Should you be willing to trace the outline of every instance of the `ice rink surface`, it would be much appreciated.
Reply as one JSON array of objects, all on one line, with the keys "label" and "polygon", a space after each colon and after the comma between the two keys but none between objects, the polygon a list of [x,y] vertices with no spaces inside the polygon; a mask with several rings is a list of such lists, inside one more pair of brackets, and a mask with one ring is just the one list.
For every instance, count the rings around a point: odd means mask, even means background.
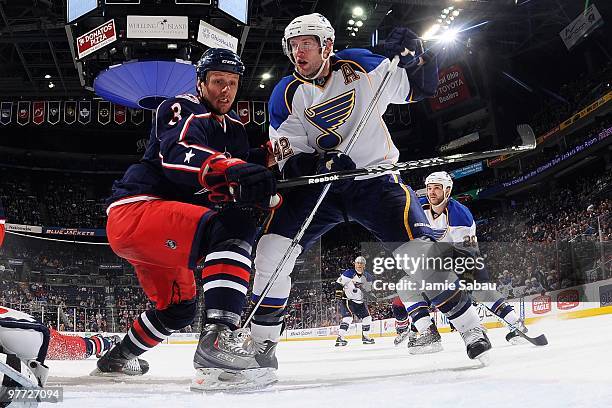
[{"label": "ice rink surface", "polygon": [[80,361],[49,361],[50,371],[49,385],[64,385],[64,402],[60,404],[41,404],[47,407],[135,407],[157,408],[184,407],[315,408],[382,407],[469,407],[512,408],[545,407],[612,407],[612,314],[573,320],[544,320],[528,327],[533,334],[546,333],[549,346],[537,347],[528,344],[512,346],[504,340],[506,329],[488,330],[492,342],[491,363],[487,368],[467,358],[463,342],[457,333],[442,334],[444,352],[427,355],[410,355],[405,347],[394,347],[391,337],[377,338],[375,345],[364,345],[358,340],[349,340],[349,345],[343,348],[334,348],[332,340],[281,342],[278,347],[280,383],[269,389],[245,394],[199,394],[188,391],[193,372],[192,357],[196,345],[160,345],[143,356],[150,362],[151,370],[147,375],[122,381],[87,376],[95,366],[95,359]]}]

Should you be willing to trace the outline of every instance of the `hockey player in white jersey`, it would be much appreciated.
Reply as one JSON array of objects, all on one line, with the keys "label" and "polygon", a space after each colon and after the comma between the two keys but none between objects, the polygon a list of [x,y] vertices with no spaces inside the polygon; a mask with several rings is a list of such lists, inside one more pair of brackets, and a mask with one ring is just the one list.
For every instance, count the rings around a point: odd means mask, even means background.
[{"label": "hockey player in white jersey", "polygon": [[[285,178],[397,162],[399,154],[382,119],[388,105],[415,102],[434,94],[437,88],[438,76],[435,58],[427,56],[417,35],[406,28],[394,28],[385,41],[385,57],[363,49],[345,49],[334,55],[334,29],[324,16],[316,13],[295,18],[286,28],[282,42],[283,50],[295,67],[295,72],[279,81],[273,91],[269,102],[270,124],[269,133],[276,159]],[[407,254],[416,247],[432,248],[433,236],[416,194],[395,174],[334,183],[299,242],[280,271],[254,315],[251,324],[252,339],[259,349],[257,359],[261,366],[277,367],[275,348],[282,330],[285,308],[291,287],[290,274],[300,253],[335,225],[347,221],[357,222],[369,230],[395,254]],[[313,185],[294,189],[284,194],[284,205],[275,210],[256,249],[253,302],[258,302],[263,291],[304,221],[312,211],[323,187]],[[490,343],[482,331],[478,317],[469,297],[463,290],[453,293],[432,290],[425,293],[462,333],[471,333],[465,337],[469,358],[476,358],[490,349]],[[389,83],[349,154],[340,153],[345,150],[391,63],[390,59],[406,50],[411,52],[400,58],[399,68],[391,74]],[[452,273],[435,273],[428,271],[422,277],[423,281],[450,281]]]},{"label": "hockey player in white jersey", "polygon": [[345,337],[349,327],[353,320],[353,316],[357,316],[362,322],[362,344],[375,344],[374,339],[368,336],[372,319],[366,303],[366,293],[372,290],[373,276],[365,270],[366,266],[366,259],[362,256],[358,256],[354,262],[354,268],[345,270],[339,277],[335,284],[335,296],[340,302],[340,311],[342,318],[335,346],[346,346],[348,343]]},{"label": "hockey player in white jersey", "polygon": [[44,363],[48,352],[50,337],[49,329],[43,324],[27,314],[22,312],[0,306],[0,406],[12,406],[12,404],[3,405],[10,400],[8,394],[10,388],[27,388],[34,389],[45,386],[49,370]]},{"label": "hockey player in white jersey", "polygon": [[[476,225],[472,215],[468,208],[451,197],[453,182],[450,176],[446,171],[432,173],[425,179],[426,189],[426,198],[421,199],[422,205],[437,241],[454,243],[463,256],[479,256],[476,233]],[[493,313],[515,328],[505,337],[510,343],[518,343],[520,338],[516,330],[526,331],[524,324],[512,307],[501,293],[496,290],[476,290],[472,292],[472,296],[475,301],[481,303]],[[408,348],[419,354],[419,350],[430,348],[441,340],[436,328],[429,315],[427,305],[418,303],[405,305],[408,312],[416,308],[420,310],[414,323],[422,335],[408,342]],[[472,272],[474,281],[481,283],[490,282],[487,270],[483,268],[475,268]],[[403,321],[407,316],[394,309],[396,320]]]}]

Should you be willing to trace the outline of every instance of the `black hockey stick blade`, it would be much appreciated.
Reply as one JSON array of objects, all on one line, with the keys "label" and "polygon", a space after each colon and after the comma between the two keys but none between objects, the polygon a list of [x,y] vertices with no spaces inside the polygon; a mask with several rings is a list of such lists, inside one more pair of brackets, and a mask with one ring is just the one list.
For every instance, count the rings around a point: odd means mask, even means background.
[{"label": "black hockey stick blade", "polygon": [[522,337],[532,344],[536,346],[544,346],[548,344],[548,340],[544,334],[542,334],[536,337],[531,337],[519,330],[517,330],[518,336]]}]

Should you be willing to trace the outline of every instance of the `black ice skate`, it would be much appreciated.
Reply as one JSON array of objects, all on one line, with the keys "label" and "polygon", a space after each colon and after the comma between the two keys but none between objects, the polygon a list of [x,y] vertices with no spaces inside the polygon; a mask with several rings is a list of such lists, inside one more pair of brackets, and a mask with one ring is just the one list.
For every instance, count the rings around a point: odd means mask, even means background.
[{"label": "black ice skate", "polygon": [[89,375],[96,376],[121,376],[125,375],[132,376],[137,376],[146,374],[149,370],[149,366],[148,362],[122,350],[121,344],[118,344],[113,347],[97,361],[97,368]]},{"label": "black ice skate", "polygon": [[486,334],[486,331],[483,327],[479,326],[462,333],[460,333],[466,345],[468,357],[471,359],[479,359],[484,365],[488,365],[489,361],[487,352],[491,349],[491,344]]},{"label": "black ice skate", "polygon": [[443,350],[443,348],[440,335],[435,324],[431,324],[424,332],[417,336],[411,337],[407,345],[410,354],[429,354],[439,352]]},{"label": "black ice skate", "polygon": [[343,338],[344,337],[338,336],[336,340],[335,347],[344,346],[345,346],[349,343]]},{"label": "black ice skate", "polygon": [[519,320],[515,325],[515,329],[511,330],[505,337],[508,342],[514,345],[528,343],[528,341],[522,337],[517,333],[519,330],[523,333],[527,333],[528,330],[523,321]]},{"label": "black ice skate", "polygon": [[[248,332],[244,330],[231,331],[228,327],[222,324],[207,324],[202,331],[197,349],[194,358],[194,367],[196,371],[196,376],[191,384],[191,391],[204,391],[208,392],[256,389],[264,387],[277,381],[274,367],[261,365],[255,357],[255,351],[248,349],[249,337]],[[266,362],[271,365],[275,362],[271,357],[266,361],[266,357],[260,357],[262,364]],[[273,346],[269,346],[269,353],[273,353]]]},{"label": "black ice skate", "polygon": [[362,333],[362,343],[365,344],[375,344],[375,340],[372,338],[371,338],[365,334]]}]

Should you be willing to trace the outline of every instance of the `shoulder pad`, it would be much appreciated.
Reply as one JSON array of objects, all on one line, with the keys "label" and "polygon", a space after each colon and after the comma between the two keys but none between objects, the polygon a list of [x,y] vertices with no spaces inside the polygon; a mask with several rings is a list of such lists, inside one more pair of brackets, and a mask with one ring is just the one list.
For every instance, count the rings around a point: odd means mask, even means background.
[{"label": "shoulder pad", "polygon": [[357,66],[360,71],[367,73],[377,68],[387,58],[381,55],[375,54],[366,49],[356,48],[351,48],[342,50],[335,54],[337,59],[334,63],[334,67],[344,61],[348,61]]},{"label": "shoulder pad", "polygon": [[200,102],[199,98],[196,96],[192,94],[180,94],[182,95],[178,95],[174,98],[181,98],[186,99],[194,103],[199,104]]},{"label": "shoulder pad", "polygon": [[292,102],[295,93],[302,82],[294,76],[290,75],[285,77],[278,82],[275,87],[270,98],[268,107],[270,119],[270,125],[277,130],[292,112]]},{"label": "shoulder pad", "polygon": [[462,226],[471,227],[474,222],[473,217],[470,211],[466,206],[451,198],[448,203],[448,218],[449,226]]}]

